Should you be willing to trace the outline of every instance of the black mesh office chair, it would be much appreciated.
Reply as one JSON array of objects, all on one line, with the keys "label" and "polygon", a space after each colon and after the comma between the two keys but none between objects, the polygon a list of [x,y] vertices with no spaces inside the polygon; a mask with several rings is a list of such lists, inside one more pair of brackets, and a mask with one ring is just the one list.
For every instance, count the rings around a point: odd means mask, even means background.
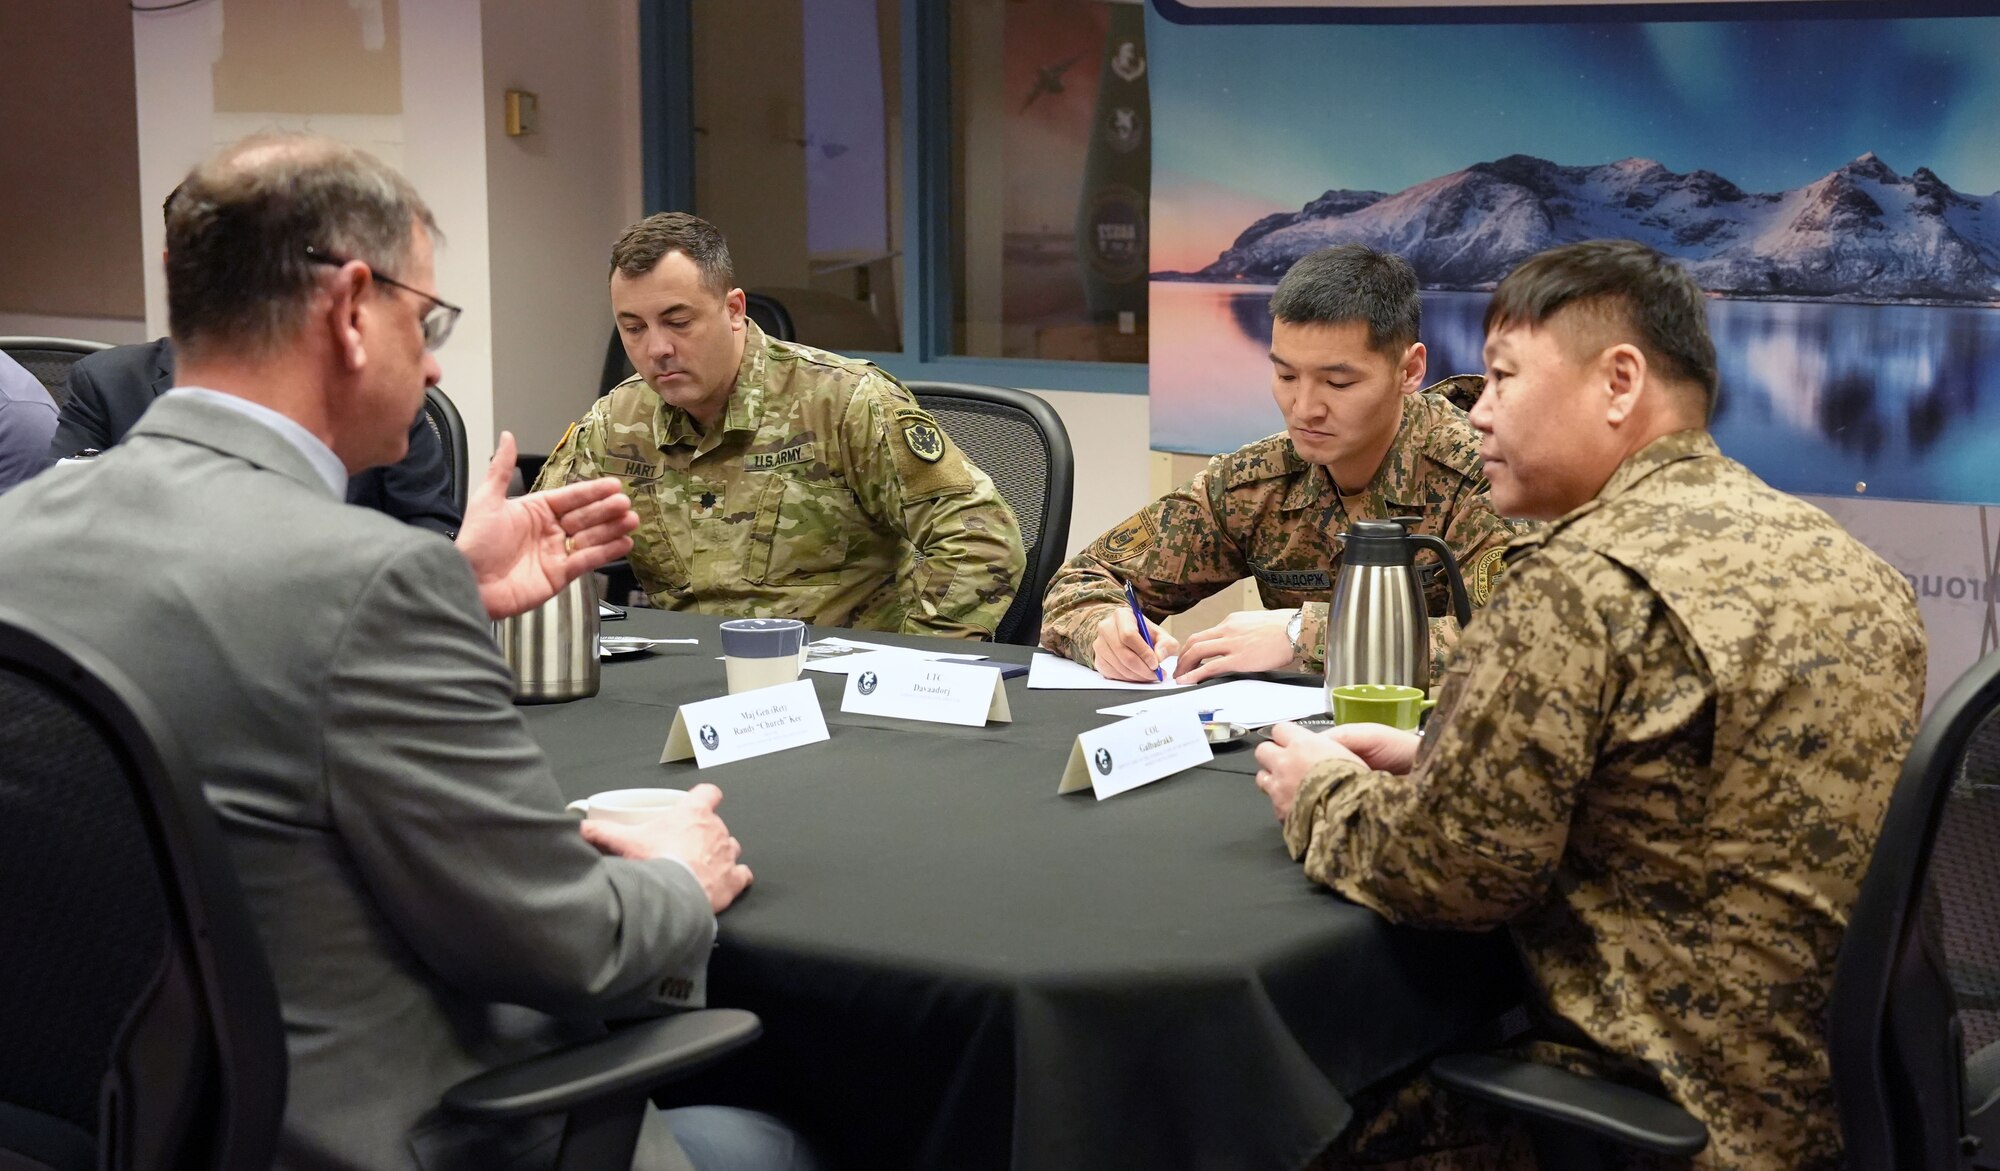
[{"label": "black mesh office chair", "polygon": [[938,419],[945,432],[992,481],[1018,518],[1027,560],[1019,590],[995,634],[996,642],[1033,646],[1038,641],[1043,595],[1066,550],[1073,493],[1073,453],[1067,433],[1059,417],[1045,401],[1024,391],[999,387],[933,382],[905,383],[921,405]]},{"label": "black mesh office chair", "polygon": [[[278,1002],[258,938],[207,799],[152,707],[110,662],[18,613],[0,607],[0,892],[0,941],[0,1166],[16,1171],[267,1171],[273,1160],[285,1101],[287,1060]],[[495,1120],[566,1114],[558,1171],[625,1171],[654,1088],[704,1067],[755,1039],[761,1026],[751,1013],[718,1008],[650,1021],[469,1079],[446,1094],[447,1111]]]},{"label": "black mesh office chair", "polygon": [[[770,337],[782,341],[796,341],[797,335],[792,316],[782,303],[769,295],[746,291],[746,315]],[[609,340],[600,378],[598,397],[602,396],[636,372],[626,353],[618,330],[614,328]]]},{"label": "black mesh office chair", "polygon": [[468,445],[462,417],[448,396],[437,386],[426,387],[422,411],[424,419],[438,439],[444,452],[451,481],[453,502],[457,512],[463,516],[469,492]]},{"label": "black mesh office chair", "polygon": [[0,348],[36,376],[54,400],[58,408],[66,405],[69,395],[67,376],[70,366],[87,354],[110,348],[108,344],[94,341],[31,336],[0,337]]},{"label": "black mesh office chair", "polygon": [[286,1053],[272,983],[209,809],[147,703],[98,656],[40,632],[21,616],[0,610],[0,890],[0,933],[9,954],[0,967],[0,1155],[57,1170],[194,1167],[259,1171],[271,1165],[285,1093]]},{"label": "black mesh office chair", "polygon": [[[1828,1046],[1848,1167],[1861,1171],[1921,1171],[2000,1166],[2000,946],[2000,653],[1984,658],[1943,696],[1925,721],[1897,782],[1837,960],[1829,1009]],[[1536,1131],[1538,1158],[1545,1171],[1604,1166],[1604,1150],[1584,1136],[1638,1149],[1691,1154],[1700,1123],[1661,1098],[1490,1054],[1459,1054],[1433,1062],[1431,1075],[1449,1088],[1524,1114]]]},{"label": "black mesh office chair", "polygon": [[2000,1166],[2000,937],[2000,747],[2000,653],[1983,658],[1941,698],[1925,721],[1902,773],[1851,920],[1837,967],[1830,1014],[1829,1045],[1849,1167],[1898,1171]]}]

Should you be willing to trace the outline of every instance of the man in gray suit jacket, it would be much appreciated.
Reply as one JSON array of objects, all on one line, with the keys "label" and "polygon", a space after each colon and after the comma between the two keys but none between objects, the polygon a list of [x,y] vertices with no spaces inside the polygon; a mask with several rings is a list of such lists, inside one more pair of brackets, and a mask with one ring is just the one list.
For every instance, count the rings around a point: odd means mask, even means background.
[{"label": "man in gray suit jacket", "polygon": [[[608,479],[507,501],[508,437],[469,507],[458,543],[340,502],[347,475],[398,459],[454,310],[434,294],[430,212],[404,180],[371,156],[323,139],[250,139],[194,171],[168,222],[168,303],[183,385],[161,398],[122,444],[81,468],[38,478],[0,500],[0,603],[43,617],[118,663],[177,731],[222,823],[276,980],[289,1043],[290,1081],[279,1167],[480,1170],[548,1165],[559,1119],[508,1127],[447,1120],[437,1102],[450,1084],[599,1026],[599,1018],[700,1003],[716,919],[751,879],[705,785],[671,816],[643,827],[577,828],[511,702],[511,678],[487,631],[490,618],[523,611],[630,547],[631,505]],[[641,1137],[640,1167],[685,1165],[657,1115]]]}]

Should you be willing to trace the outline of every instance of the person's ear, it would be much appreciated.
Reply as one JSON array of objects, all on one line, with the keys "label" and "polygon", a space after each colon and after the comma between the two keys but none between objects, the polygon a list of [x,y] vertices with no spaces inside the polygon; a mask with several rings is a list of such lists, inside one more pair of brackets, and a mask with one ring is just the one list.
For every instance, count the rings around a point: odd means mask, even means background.
[{"label": "person's ear", "polygon": [[1412,394],[1422,389],[1427,371],[1427,350],[1423,342],[1414,342],[1407,349],[1398,371],[1401,393]]},{"label": "person's ear", "polygon": [[1629,343],[1620,343],[1609,348],[1600,357],[1599,367],[1604,384],[1606,422],[1615,427],[1621,425],[1638,409],[1644,395],[1661,389],[1649,386],[1649,370],[1645,355],[1639,348]]},{"label": "person's ear", "polygon": [[335,350],[344,368],[350,372],[359,372],[366,365],[366,342],[370,324],[367,311],[366,296],[371,280],[367,267],[359,261],[350,261],[337,270],[327,288],[323,313]]},{"label": "person's ear", "polygon": [[747,312],[747,296],[741,288],[731,288],[724,298],[725,309],[732,331],[742,331]]}]

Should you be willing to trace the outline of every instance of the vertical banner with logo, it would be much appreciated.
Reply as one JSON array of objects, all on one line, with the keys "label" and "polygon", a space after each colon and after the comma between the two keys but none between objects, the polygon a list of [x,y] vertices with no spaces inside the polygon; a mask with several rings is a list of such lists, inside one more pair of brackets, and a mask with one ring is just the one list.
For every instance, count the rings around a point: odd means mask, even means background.
[{"label": "vertical banner with logo", "polygon": [[1077,219],[1078,252],[1082,262],[1088,312],[1092,321],[1130,335],[1147,304],[1148,230],[1151,168],[1148,64],[1145,37],[1145,11],[1142,4],[1113,0],[1101,66],[1093,131]]}]

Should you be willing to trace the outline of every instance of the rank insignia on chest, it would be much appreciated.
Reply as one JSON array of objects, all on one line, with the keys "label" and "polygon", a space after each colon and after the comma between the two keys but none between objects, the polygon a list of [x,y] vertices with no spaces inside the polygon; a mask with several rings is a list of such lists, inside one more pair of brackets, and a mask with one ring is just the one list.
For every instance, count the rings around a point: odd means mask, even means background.
[{"label": "rank insignia on chest", "polygon": [[906,444],[914,455],[927,462],[936,463],[945,454],[945,444],[943,435],[934,422],[920,418],[907,421],[902,429]]}]

